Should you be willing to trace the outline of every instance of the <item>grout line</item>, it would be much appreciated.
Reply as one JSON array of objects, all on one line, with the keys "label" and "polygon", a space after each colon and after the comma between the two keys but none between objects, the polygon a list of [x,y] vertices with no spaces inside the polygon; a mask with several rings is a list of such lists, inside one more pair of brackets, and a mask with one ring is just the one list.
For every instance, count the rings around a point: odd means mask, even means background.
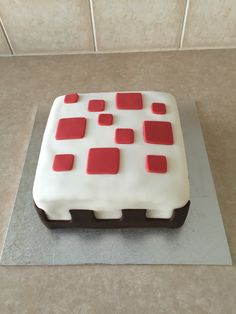
[{"label": "grout line", "polygon": [[96,34],[95,23],[94,15],[93,0],[89,0],[90,14],[91,22],[92,26],[92,30],[94,43],[95,52],[97,52],[98,51],[97,42]]},{"label": "grout line", "polygon": [[0,16],[0,30],[1,28],[5,38],[10,50],[12,55],[16,54],[14,52],[14,50],[12,46],[12,45],[8,36],[2,20]]},{"label": "grout line", "polygon": [[184,36],[185,34],[186,24],[189,8],[189,6],[190,0],[186,0],[186,4],[185,9],[183,21],[182,28],[181,36],[180,41],[179,48],[182,49],[183,45]]}]

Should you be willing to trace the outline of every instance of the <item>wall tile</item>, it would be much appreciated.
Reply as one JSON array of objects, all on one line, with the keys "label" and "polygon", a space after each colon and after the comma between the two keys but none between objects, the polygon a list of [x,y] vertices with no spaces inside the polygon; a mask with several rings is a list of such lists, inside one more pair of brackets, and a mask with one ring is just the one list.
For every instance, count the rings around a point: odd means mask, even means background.
[{"label": "wall tile", "polygon": [[8,45],[2,30],[0,25],[0,55],[11,55],[11,52]]},{"label": "wall tile", "polygon": [[15,52],[20,54],[23,53],[57,53],[83,51],[93,51],[93,44],[89,4],[88,0],[31,0],[1,0],[1,16]]},{"label": "wall tile", "polygon": [[236,46],[236,0],[190,0],[189,10],[188,13],[185,34],[183,44],[183,48],[206,47],[225,47]]},{"label": "wall tile", "polygon": [[93,0],[94,18],[97,42],[98,50],[110,51],[115,50],[147,50],[163,48],[178,48],[185,6],[185,0],[118,0]]}]

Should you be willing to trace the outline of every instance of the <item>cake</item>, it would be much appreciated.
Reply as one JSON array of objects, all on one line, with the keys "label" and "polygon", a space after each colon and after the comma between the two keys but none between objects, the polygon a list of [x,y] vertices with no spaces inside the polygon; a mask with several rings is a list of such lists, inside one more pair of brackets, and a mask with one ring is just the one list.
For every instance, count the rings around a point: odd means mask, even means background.
[{"label": "cake", "polygon": [[33,198],[38,214],[45,225],[50,228],[63,227],[106,227],[110,228],[123,227],[163,227],[176,228],[183,224],[187,215],[190,203],[188,173],[182,131],[176,102],[173,96],[166,93],[150,91],[140,92],[120,92],[77,94],[69,94],[56,98],[52,106],[45,129],[37,166],[33,188]]}]

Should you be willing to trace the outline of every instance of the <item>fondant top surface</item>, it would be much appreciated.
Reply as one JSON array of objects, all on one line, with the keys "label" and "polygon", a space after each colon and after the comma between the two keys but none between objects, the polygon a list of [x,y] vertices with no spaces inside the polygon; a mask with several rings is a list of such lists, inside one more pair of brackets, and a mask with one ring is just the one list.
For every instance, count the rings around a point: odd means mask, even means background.
[{"label": "fondant top surface", "polygon": [[[101,211],[106,212],[120,210],[126,208],[143,208],[151,210],[168,211],[184,206],[189,199],[189,185],[187,168],[183,138],[176,101],[172,95],[166,93],[150,91],[141,92],[120,92],[124,93],[134,93],[137,99],[137,93],[141,93],[142,104],[139,96],[137,106],[133,102],[131,108],[125,103],[126,107],[122,110],[124,105],[122,96],[118,97],[120,103],[117,107],[117,93],[98,93],[80,94],[76,102],[65,102],[65,95],[56,98],[51,109],[44,134],[33,187],[33,198],[38,207],[44,209],[50,219],[70,219],[69,209],[91,209],[97,212]],[[145,164],[147,155],[156,156],[165,156],[167,164],[166,171],[155,172],[147,171]],[[75,125],[76,130],[58,129],[60,119],[83,118],[71,120],[84,124]],[[117,141],[117,129],[133,129],[132,140],[124,138],[121,142]],[[89,110],[88,104],[92,100],[105,100],[105,105],[98,112]],[[75,156],[70,158],[70,163],[73,162],[73,166],[66,167],[60,164],[53,168],[53,162],[63,162],[63,156],[59,158],[54,157],[62,154]],[[98,119],[99,114],[109,114],[113,116],[112,124],[100,125]],[[165,104],[165,112],[160,114],[153,112],[153,103]],[[154,123],[155,128],[152,133],[152,129],[145,130],[151,134],[145,134],[144,128],[146,124],[152,126],[154,121],[167,123]],[[101,163],[110,158],[117,158],[104,167]],[[89,158],[89,151],[95,148],[107,148],[102,150],[96,150]],[[109,169],[110,173],[102,173],[101,169]],[[68,139],[63,138],[67,131],[69,135]],[[153,158],[153,162],[164,159],[158,158]],[[100,160],[96,160],[96,156],[104,156]],[[154,164],[154,169],[163,168]],[[58,138],[58,134],[63,134],[62,138]],[[57,170],[70,169],[66,171],[55,171]],[[130,95],[124,98],[130,100]],[[166,133],[160,135],[160,130]],[[149,137],[152,142],[147,142]],[[114,148],[119,150],[107,149]],[[100,172],[96,173],[97,168]]]}]

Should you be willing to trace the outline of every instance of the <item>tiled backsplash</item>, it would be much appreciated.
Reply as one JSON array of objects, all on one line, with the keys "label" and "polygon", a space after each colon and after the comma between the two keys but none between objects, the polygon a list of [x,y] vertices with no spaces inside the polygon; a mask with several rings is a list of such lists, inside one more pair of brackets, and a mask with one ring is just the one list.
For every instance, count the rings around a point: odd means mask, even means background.
[{"label": "tiled backsplash", "polygon": [[8,44],[5,35],[4,37],[4,33],[2,28],[0,25],[0,55],[7,55],[11,54],[11,51]]},{"label": "tiled backsplash", "polygon": [[16,0],[12,1],[6,0],[0,0],[0,55],[8,55],[13,54],[17,55],[28,54],[53,54],[91,52],[138,51],[172,49],[176,50],[182,49],[217,48],[236,47],[236,0],[34,0]]},{"label": "tiled backsplash", "polygon": [[178,48],[185,9],[185,0],[126,0],[94,0],[93,5],[94,21],[97,45],[97,49],[102,51],[145,50],[173,48]]}]

